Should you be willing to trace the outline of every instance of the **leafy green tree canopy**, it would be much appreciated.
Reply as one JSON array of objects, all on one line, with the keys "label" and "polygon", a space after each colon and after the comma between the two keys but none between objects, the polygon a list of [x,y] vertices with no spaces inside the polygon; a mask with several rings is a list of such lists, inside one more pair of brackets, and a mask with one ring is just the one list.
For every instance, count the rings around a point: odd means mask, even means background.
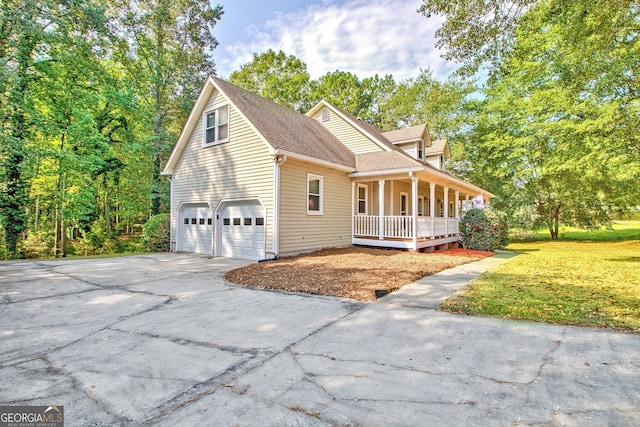
[{"label": "leafy green tree canopy", "polygon": [[310,78],[306,64],[299,59],[292,55],[287,55],[282,51],[276,52],[270,49],[261,54],[254,53],[252,61],[244,65],[238,70],[231,73],[228,79],[231,83],[299,112],[304,112],[310,108],[309,94],[310,90]]}]

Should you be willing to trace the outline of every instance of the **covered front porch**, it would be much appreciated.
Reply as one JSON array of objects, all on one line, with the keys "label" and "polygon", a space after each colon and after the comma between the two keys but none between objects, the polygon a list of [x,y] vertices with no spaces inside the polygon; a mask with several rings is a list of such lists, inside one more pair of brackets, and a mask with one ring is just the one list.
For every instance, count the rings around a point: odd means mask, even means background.
[{"label": "covered front porch", "polygon": [[352,176],[352,244],[359,245],[407,249],[416,251],[428,248],[438,249],[450,247],[459,241],[459,219],[462,213],[463,203],[482,193],[482,190],[448,174],[431,174],[423,172],[409,172],[405,174],[396,174],[384,176]]}]

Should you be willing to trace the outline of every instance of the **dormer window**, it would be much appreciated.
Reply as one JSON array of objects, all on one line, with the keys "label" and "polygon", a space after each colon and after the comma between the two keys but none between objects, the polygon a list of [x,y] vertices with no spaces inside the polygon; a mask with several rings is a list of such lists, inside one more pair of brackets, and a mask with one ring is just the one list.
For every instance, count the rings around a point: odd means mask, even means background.
[{"label": "dormer window", "polygon": [[205,146],[213,145],[227,142],[229,138],[229,112],[228,105],[226,105],[205,113],[204,147]]},{"label": "dormer window", "polygon": [[442,155],[440,155],[440,169],[444,170],[444,156]]},{"label": "dormer window", "polygon": [[330,112],[328,108],[323,108],[321,111],[321,121],[324,122],[329,121],[330,117]]},{"label": "dormer window", "polygon": [[417,155],[418,160],[423,161],[424,161],[424,141],[422,140],[421,139],[418,143],[418,157]]}]

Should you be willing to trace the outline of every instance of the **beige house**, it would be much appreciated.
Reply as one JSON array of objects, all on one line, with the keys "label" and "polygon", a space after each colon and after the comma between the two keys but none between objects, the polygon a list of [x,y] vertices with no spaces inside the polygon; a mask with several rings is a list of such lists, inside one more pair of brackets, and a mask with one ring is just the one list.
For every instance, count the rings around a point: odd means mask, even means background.
[{"label": "beige house", "polygon": [[215,77],[208,77],[163,172],[171,180],[171,250],[257,260],[353,244],[418,250],[456,245],[459,240],[458,223],[462,202],[480,195],[487,200],[493,195],[444,171],[444,161],[449,155],[447,141],[431,141],[426,125],[384,133],[378,129],[323,101],[302,115]]}]

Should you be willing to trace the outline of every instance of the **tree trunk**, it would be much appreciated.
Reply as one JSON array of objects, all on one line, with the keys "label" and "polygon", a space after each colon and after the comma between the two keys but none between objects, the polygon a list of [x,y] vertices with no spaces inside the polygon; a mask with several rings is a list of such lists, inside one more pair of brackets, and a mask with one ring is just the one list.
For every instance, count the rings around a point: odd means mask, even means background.
[{"label": "tree trunk", "polygon": [[65,192],[63,163],[64,153],[63,154],[66,133],[61,134],[60,155],[58,169],[57,186],[56,184],[57,193],[55,199],[55,213],[56,211],[54,228],[55,232],[54,243],[54,256],[57,258],[59,254],[66,257],[66,253],[65,243],[63,235],[64,233],[63,222],[64,224],[62,208],[64,200],[64,190]]}]

